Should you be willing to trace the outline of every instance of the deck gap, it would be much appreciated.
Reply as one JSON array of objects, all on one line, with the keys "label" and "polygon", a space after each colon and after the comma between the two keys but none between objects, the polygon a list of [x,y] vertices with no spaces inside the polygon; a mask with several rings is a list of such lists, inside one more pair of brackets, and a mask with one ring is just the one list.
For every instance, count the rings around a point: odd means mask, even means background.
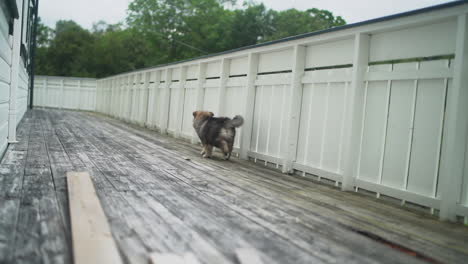
[{"label": "deck gap", "polygon": [[442,263],[430,257],[423,254],[412,249],[396,243],[388,240],[380,236],[370,232],[362,230],[359,230],[352,227],[345,227],[352,231],[366,237],[371,239],[377,242],[385,245],[393,249],[401,252],[405,254],[427,262],[430,263],[439,264]]}]

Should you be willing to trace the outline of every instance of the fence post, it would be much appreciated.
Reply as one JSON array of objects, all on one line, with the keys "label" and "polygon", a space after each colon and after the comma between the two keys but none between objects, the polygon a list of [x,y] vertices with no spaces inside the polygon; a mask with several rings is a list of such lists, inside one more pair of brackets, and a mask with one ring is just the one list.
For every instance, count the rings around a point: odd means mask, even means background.
[{"label": "fence post", "polygon": [[[78,80],[78,110],[81,110],[82,108],[82,81],[80,80]],[[106,84],[105,86],[107,86]]]},{"label": "fence post", "polygon": [[106,113],[107,114],[111,116],[114,116],[115,107],[118,96],[117,84],[114,78],[110,78],[111,86],[113,94],[109,109]]},{"label": "fence post", "polygon": [[112,112],[113,106],[113,102],[115,99],[116,94],[115,87],[114,83],[112,79],[108,79],[107,82],[109,83],[110,97],[108,101],[109,101],[108,106],[106,109],[106,114],[110,114]]},{"label": "fence post", "polygon": [[248,159],[248,153],[250,149],[253,121],[254,116],[255,90],[255,83],[257,76],[259,59],[259,55],[255,53],[249,53],[248,58],[248,63],[247,80],[246,87],[244,95],[244,117],[245,121],[242,130],[242,135],[240,139],[240,159]]},{"label": "fence post", "polygon": [[127,90],[128,86],[128,75],[122,77],[122,99],[121,97],[122,105],[121,103],[122,108],[121,115],[121,119],[124,120],[126,115],[127,102],[129,94],[128,96],[128,92]]},{"label": "fence post", "polygon": [[65,108],[64,107],[64,100],[65,102],[64,97],[65,99],[64,94],[64,80],[63,77],[60,81],[60,95],[58,105],[59,109]]},{"label": "fence post", "polygon": [[120,110],[122,107],[122,103],[121,105],[122,99],[122,79],[121,77],[117,77],[116,76],[115,81],[117,84],[117,97],[115,102],[115,106],[114,113],[115,111],[114,117],[119,118],[120,114]]},{"label": "fence post", "polygon": [[138,82],[136,87],[137,91],[136,96],[137,94],[137,96],[136,100],[137,104],[135,108],[136,113],[135,117],[135,121],[137,124],[141,124],[142,116],[142,109],[144,106],[144,102],[143,98],[144,94],[144,90],[146,74],[145,72],[142,72],[137,75],[138,77]]},{"label": "fence post", "polygon": [[148,109],[149,95],[149,87],[150,77],[151,71],[147,71],[141,74],[143,74],[143,82],[141,94],[140,96],[141,100],[140,115],[140,119],[139,121],[141,126],[145,126],[147,118]]},{"label": "fence post", "polygon": [[301,107],[303,92],[302,78],[304,74],[306,59],[306,47],[301,45],[295,45],[293,52],[293,59],[291,79],[289,111],[288,112],[289,115],[287,119],[288,121],[286,139],[286,152],[283,161],[282,173],[291,173],[293,170],[293,163],[296,159],[299,129],[300,123]]},{"label": "fence post", "polygon": [[125,87],[125,77],[123,76],[121,77],[120,78],[120,99],[119,106],[120,104],[119,111],[119,118],[122,120],[125,112],[125,98],[126,94]]},{"label": "fence post", "polygon": [[[205,89],[204,89],[206,74],[206,64],[204,63],[199,63],[198,66],[198,78],[197,76],[198,81],[196,89],[196,105],[194,110],[203,110],[204,100]],[[197,135],[195,131],[193,129],[191,143],[196,144],[199,140]]]},{"label": "fence post", "polygon": [[102,81],[98,80],[96,82],[96,96],[95,98],[96,102],[95,107],[97,112],[102,112],[100,104],[100,86]]},{"label": "fence post", "polygon": [[169,114],[170,101],[169,103],[170,97],[170,89],[171,81],[172,69],[168,68],[167,67],[166,71],[164,87],[163,96],[163,101],[162,99],[163,105],[161,110],[160,125],[160,132],[163,134],[167,133],[168,122],[169,118]]},{"label": "fence post", "polygon": [[115,78],[114,79],[114,83],[115,87],[114,88],[116,91],[116,97],[114,101],[112,113],[109,114],[113,115],[111,116],[118,117],[118,111],[120,107],[120,106],[121,90],[120,79],[121,78],[117,77]]},{"label": "fence post", "polygon": [[125,117],[125,121],[130,122],[131,122],[131,117],[133,104],[133,86],[134,76],[133,74],[129,74],[127,78],[127,95],[128,93],[127,101],[127,111]]},{"label": "fence post", "polygon": [[221,62],[220,84],[220,88],[218,96],[218,102],[217,113],[214,115],[221,116],[225,115],[225,101],[224,103],[225,98],[227,81],[229,77],[230,65],[230,60],[225,58],[223,58]]},{"label": "fence post", "polygon": [[187,67],[186,66],[182,66],[180,67],[179,80],[179,86],[178,88],[179,92],[177,97],[176,122],[175,134],[173,135],[177,138],[180,137],[182,126],[184,116],[183,115],[184,110],[185,92],[185,84]]},{"label": "fence post", "polygon": [[140,99],[142,73],[136,73],[134,76],[133,95],[132,118],[131,118],[133,123],[138,123],[139,117]]},{"label": "fence post", "polygon": [[354,44],[354,51],[352,77],[351,82],[346,109],[346,112],[344,128],[348,131],[344,143],[343,150],[345,161],[343,176],[342,189],[344,191],[349,191],[353,190],[357,173],[358,152],[360,141],[360,137],[362,121],[364,100],[364,79],[365,73],[368,67],[370,44],[370,36],[362,33],[356,33]]},{"label": "fence post", "polygon": [[121,117],[119,117],[123,120],[124,120],[126,111],[127,97],[128,97],[127,90],[128,76],[123,76],[121,79],[121,86],[122,84],[121,93]]},{"label": "fence post", "polygon": [[127,111],[125,116],[125,120],[128,122],[132,121],[131,120],[132,105],[133,95],[133,82],[134,78],[133,74],[129,74],[127,78],[127,91],[128,97],[126,98],[127,102]]},{"label": "fence post", "polygon": [[140,79],[141,74],[139,73],[134,73],[132,79],[132,101],[130,118],[130,122],[135,123],[137,123],[138,117],[138,112],[139,104],[138,106],[139,100],[139,95]]},{"label": "fence post", "polygon": [[456,221],[456,215],[457,203],[459,202],[462,186],[462,180],[464,176],[464,169],[465,155],[468,155],[465,151],[466,146],[468,123],[468,88],[468,22],[467,14],[463,14],[458,17],[456,39],[453,82],[451,88],[448,93],[445,122],[446,129],[443,138],[443,147],[441,159],[441,169],[439,174],[441,187],[441,197],[440,220]]},{"label": "fence post", "polygon": [[47,106],[48,105],[50,104],[48,102],[50,97],[49,96],[48,78],[49,77],[45,77],[45,95],[43,107]]},{"label": "fence post", "polygon": [[119,110],[121,107],[120,101],[121,95],[121,86],[120,77],[116,77],[115,80],[116,85],[117,95],[114,107],[114,111],[113,116],[117,118],[119,117]]},{"label": "fence post", "polygon": [[[155,76],[153,86],[149,92],[148,101],[147,113],[146,126],[151,128],[155,126],[154,120],[155,116],[154,110],[156,109],[156,100],[157,98],[156,93],[159,88],[160,81],[161,77],[161,71],[157,70],[155,71],[154,72]],[[150,83],[151,79],[151,71],[149,74],[148,80]]]}]

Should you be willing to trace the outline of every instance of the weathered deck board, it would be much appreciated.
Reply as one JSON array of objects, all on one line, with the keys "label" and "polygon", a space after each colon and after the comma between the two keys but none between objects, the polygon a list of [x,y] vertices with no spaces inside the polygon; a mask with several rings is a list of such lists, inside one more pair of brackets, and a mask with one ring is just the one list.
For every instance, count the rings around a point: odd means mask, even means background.
[{"label": "weathered deck board", "polygon": [[[215,177],[225,175],[230,183],[237,183],[241,186],[247,186],[254,189],[256,194],[262,194],[276,200],[286,208],[289,203],[303,210],[302,216],[307,218],[309,214],[315,214],[316,210],[310,209],[320,207],[319,215],[326,216],[327,221],[335,221],[350,228],[374,233],[388,240],[418,251],[438,259],[443,259],[448,262],[459,260],[468,254],[466,227],[457,224],[441,223],[435,218],[422,213],[401,208],[362,195],[340,192],[333,188],[306,181],[297,177],[286,176],[272,171],[271,169],[259,167],[249,162],[241,162],[242,166],[233,162],[224,164],[225,168],[219,168],[220,162],[215,160],[204,160],[205,164],[212,165],[212,169],[216,169]],[[188,156],[197,154],[192,145],[179,141],[176,147],[178,152]],[[127,130],[131,129],[114,122],[110,122],[118,127]],[[143,133],[139,132],[145,140],[154,141],[147,137]],[[406,239],[409,235],[413,239]],[[466,243],[452,243],[455,241]],[[155,141],[158,144],[162,141]]]},{"label": "weathered deck board", "polygon": [[123,263],[111,232],[107,219],[95,190],[94,185],[88,172],[67,172],[67,182],[69,203],[72,234],[74,263],[77,264],[89,264],[112,263],[119,264]]},{"label": "weathered deck board", "polygon": [[109,118],[93,114],[55,110],[35,110],[27,114],[18,131],[20,143],[10,146],[0,166],[0,262],[9,263],[39,261],[58,263],[71,263],[70,230],[65,172],[70,170],[89,171],[121,253],[126,263],[148,263],[150,253],[185,255],[192,253],[202,263],[238,263],[236,248],[253,248],[263,263],[416,263],[425,261],[394,249],[363,234],[374,234],[390,242],[395,243],[442,263],[463,263],[468,257],[468,227],[439,222],[433,217],[353,193],[348,193],[298,177],[288,176],[250,162],[234,159],[228,162],[217,159],[201,159],[196,146],[148,131],[130,126]]},{"label": "weathered deck board", "polygon": [[23,181],[25,161],[27,153],[31,123],[30,120],[30,115],[26,115],[17,132],[17,137],[20,142],[9,147],[0,165],[0,262],[12,262],[14,245],[15,234],[21,197]]},{"label": "weathered deck board", "polygon": [[[207,202],[218,203],[265,228],[299,248],[324,261],[338,260],[342,262],[365,262],[366,257],[371,261],[381,258],[383,253],[393,255],[389,258],[384,258],[383,262],[387,259],[394,261],[400,257],[392,251],[386,251],[386,247],[357,234],[349,229],[345,229],[338,225],[331,225],[326,222],[311,218],[306,222],[310,225],[304,225],[295,215],[290,215],[278,205],[255,194],[245,186],[250,185],[234,186],[228,181],[219,181],[215,174],[205,171],[185,170],[187,166],[180,165],[188,162],[179,157],[163,158],[168,155],[162,152],[163,156],[158,159],[165,160],[166,165],[171,164],[176,169],[162,169],[165,173],[184,185],[183,188],[191,187],[197,190],[201,196],[192,198],[201,200],[206,196]],[[132,153],[131,149],[135,148],[144,152],[144,146],[135,146],[134,142],[129,142],[121,147],[117,146],[112,151],[124,150]],[[134,162],[138,163],[139,167],[154,173],[159,172],[151,167],[151,163],[144,163],[144,157],[137,157]],[[126,141],[126,136],[121,134],[119,142],[123,145]],[[184,193],[184,189],[178,190],[178,197]],[[359,256],[354,252],[362,252]],[[153,146],[147,150],[153,149],[157,146]],[[373,256],[376,252],[378,256]]]}]

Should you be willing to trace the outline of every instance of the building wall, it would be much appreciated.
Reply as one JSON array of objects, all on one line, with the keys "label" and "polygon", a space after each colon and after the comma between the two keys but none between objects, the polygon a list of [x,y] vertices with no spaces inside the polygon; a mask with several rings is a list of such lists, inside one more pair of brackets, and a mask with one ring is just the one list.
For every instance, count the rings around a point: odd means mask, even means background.
[{"label": "building wall", "polygon": [[2,155],[9,143],[16,141],[16,127],[22,119],[28,107],[29,87],[30,74],[28,68],[31,62],[30,54],[33,35],[33,26],[34,8],[37,8],[37,1],[31,0],[4,0],[0,6],[0,155]]},{"label": "building wall", "polygon": [[11,76],[12,54],[13,40],[9,32],[9,24],[7,16],[4,9],[0,7],[0,154],[2,154],[7,147],[8,137],[8,115],[9,111],[10,91]]}]

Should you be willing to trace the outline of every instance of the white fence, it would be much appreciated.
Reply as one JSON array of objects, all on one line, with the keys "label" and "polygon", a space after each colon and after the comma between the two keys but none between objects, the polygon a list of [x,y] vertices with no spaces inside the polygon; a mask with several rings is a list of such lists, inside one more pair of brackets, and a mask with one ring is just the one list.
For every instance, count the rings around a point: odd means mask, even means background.
[{"label": "white fence", "polygon": [[60,77],[48,76],[35,76],[33,104],[34,106],[58,108],[65,109],[79,110],[94,111],[96,104],[96,79],[88,78]]},{"label": "white fence", "polygon": [[180,137],[196,140],[191,124],[193,111],[200,109],[213,111],[218,116],[244,115],[246,122],[238,135],[236,145],[242,158],[251,158],[274,164],[282,169],[333,180],[345,190],[360,188],[432,208],[440,210],[441,219],[453,219],[457,216],[468,216],[468,154],[467,134],[468,124],[468,26],[467,22],[468,4],[459,2],[361,24],[247,48],[207,57],[118,75],[98,80],[96,110],[130,122],[138,123]]}]

